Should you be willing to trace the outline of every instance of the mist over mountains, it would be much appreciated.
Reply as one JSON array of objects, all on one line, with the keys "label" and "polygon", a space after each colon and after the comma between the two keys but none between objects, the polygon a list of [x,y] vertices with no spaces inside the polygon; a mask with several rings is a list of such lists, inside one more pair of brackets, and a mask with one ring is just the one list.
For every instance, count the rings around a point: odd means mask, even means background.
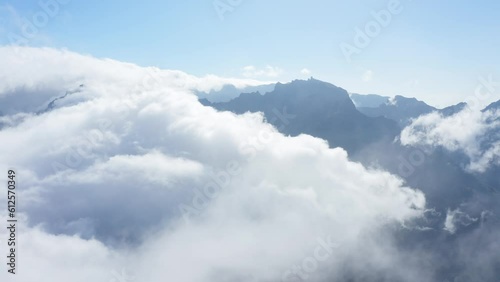
[{"label": "mist over mountains", "polygon": [[[476,113],[469,109],[465,102],[442,109],[437,109],[413,98],[398,96],[392,98],[376,95],[349,94],[344,90],[325,82],[310,79],[306,81],[297,80],[287,84],[277,84],[274,91],[266,93],[244,93],[228,102],[214,103],[202,98],[202,103],[220,110],[241,114],[248,112],[262,112],[268,121],[284,134],[292,136],[307,134],[327,140],[331,147],[341,147],[348,151],[351,159],[360,162],[366,166],[381,168],[401,177],[412,187],[419,187],[426,195],[428,211],[422,221],[399,232],[401,247],[409,252],[423,252],[429,254],[431,260],[442,260],[436,270],[436,281],[494,281],[494,277],[500,277],[500,255],[494,254],[490,248],[498,249],[498,245],[492,234],[499,234],[500,222],[497,215],[500,211],[498,207],[500,184],[500,145],[499,100]],[[478,246],[474,253],[489,256],[488,260],[482,265],[461,253],[473,245]],[[275,117],[276,109],[283,109],[295,119],[284,125]],[[447,130],[451,130],[460,135],[461,130],[466,135],[469,143],[460,144],[462,136],[448,142]],[[436,140],[427,140],[436,128]],[[474,147],[476,142],[479,146],[473,154],[469,151]],[[382,275],[379,281],[393,281],[386,278]],[[478,168],[471,167],[477,161]],[[439,126],[445,131],[439,133]],[[483,240],[479,246],[476,240]]]},{"label": "mist over mountains", "polygon": [[[6,78],[0,86],[0,170],[15,168],[22,179],[19,190],[23,205],[20,215],[20,233],[24,246],[20,256],[28,271],[20,273],[17,281],[96,281],[112,281],[114,272],[126,271],[141,281],[211,282],[216,281],[267,282],[272,281],[410,281],[496,281],[500,274],[499,214],[500,136],[499,101],[479,110],[463,103],[439,110],[413,98],[350,94],[342,88],[314,79],[260,86],[253,81],[208,76],[197,77],[178,71],[145,68],[119,61],[99,59],[65,50],[0,47],[0,64],[12,66],[0,69],[0,77]],[[0,271],[0,280],[8,281],[5,273]],[[6,230],[0,229],[0,238],[6,238]],[[34,75],[26,78],[27,69]]]}]

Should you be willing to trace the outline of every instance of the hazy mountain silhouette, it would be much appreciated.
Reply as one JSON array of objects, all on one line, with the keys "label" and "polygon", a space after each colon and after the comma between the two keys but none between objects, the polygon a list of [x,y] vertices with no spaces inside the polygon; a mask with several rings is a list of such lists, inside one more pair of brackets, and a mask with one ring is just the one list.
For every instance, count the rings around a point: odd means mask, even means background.
[{"label": "hazy mountain silhouette", "polygon": [[242,93],[249,93],[258,92],[264,94],[270,92],[274,90],[275,84],[266,84],[264,85],[254,86],[250,86],[239,89],[232,85],[225,85],[219,90],[213,90],[209,92],[201,92],[197,91],[196,94],[200,99],[205,99],[211,102],[215,103],[222,102],[226,102],[231,100],[237,97]]},{"label": "hazy mountain silhouette", "polygon": [[[392,141],[399,133],[400,129],[395,122],[383,117],[374,118],[368,117],[358,111],[349,96],[347,91],[328,83],[313,79],[306,80],[296,80],[287,84],[277,83],[274,91],[261,95],[257,93],[245,93],[226,103],[211,103],[206,100],[201,100],[202,103],[223,111],[229,111],[239,114],[247,112],[263,112],[268,122],[274,125],[284,134],[295,136],[303,133],[322,138],[328,141],[331,147],[342,147],[351,153],[356,151],[371,143],[378,142],[384,140]],[[285,121],[280,117],[285,114],[294,115],[293,120]]]},{"label": "hazy mountain silhouette", "polygon": [[491,110],[496,110],[500,109],[500,100],[498,101],[493,103],[486,107],[483,111],[483,112]]},{"label": "hazy mountain silhouette", "polygon": [[350,96],[351,100],[353,101],[357,108],[364,108],[366,107],[371,108],[375,108],[387,103],[390,101],[390,97],[378,95],[376,94],[362,94],[352,93]]},{"label": "hazy mountain silhouette", "polygon": [[428,105],[424,102],[418,100],[414,98],[407,98],[399,95],[391,99],[387,102],[376,107],[358,107],[358,110],[364,114],[371,117],[384,117],[396,121],[399,125],[403,127],[409,124],[410,120],[418,117],[424,114],[427,114],[437,110],[437,109],[433,107]]},{"label": "hazy mountain silhouette", "polygon": [[[465,108],[466,104],[462,103],[439,110],[417,99],[397,96],[393,99],[376,95],[363,96],[358,94],[349,95],[344,89],[322,81],[311,79],[306,81],[297,80],[287,84],[278,83],[273,91],[262,95],[258,93],[244,93],[229,102],[221,103],[212,103],[201,99],[202,103],[223,111],[229,111],[239,114],[247,112],[263,112],[267,120],[282,132],[294,136],[304,133],[327,140],[331,147],[341,146],[348,151],[352,160],[360,162],[369,167],[380,167],[402,178],[409,186],[421,189],[426,195],[429,207],[435,209],[435,213],[426,220],[425,225],[438,231],[423,236],[435,240],[442,235],[442,226],[448,209],[455,209],[476,198],[486,194],[485,199],[489,199],[497,190],[499,170],[494,167],[485,174],[469,173],[465,168],[469,160],[465,154],[460,152],[450,152],[442,148],[423,148],[401,145],[397,138],[402,128],[408,124],[411,119],[436,111],[448,117],[459,112]],[[386,103],[371,108],[367,107],[356,108],[351,98],[355,98],[360,104],[373,105],[388,99]],[[472,216],[480,217],[482,210],[461,207]],[[279,115],[292,115],[295,117],[285,122]],[[487,109],[497,108],[500,103],[491,104]],[[498,140],[497,134],[487,140]]]},{"label": "hazy mountain silhouette", "polygon": [[444,116],[451,116],[460,112],[466,108],[467,106],[467,104],[463,102],[462,103],[444,108],[438,111],[439,112]]}]

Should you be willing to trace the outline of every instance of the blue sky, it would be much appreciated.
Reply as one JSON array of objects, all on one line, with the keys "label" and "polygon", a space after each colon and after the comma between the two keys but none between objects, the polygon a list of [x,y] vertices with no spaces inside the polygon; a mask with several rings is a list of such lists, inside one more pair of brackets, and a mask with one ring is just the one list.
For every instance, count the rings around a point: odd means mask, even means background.
[{"label": "blue sky", "polygon": [[[331,82],[352,92],[413,96],[436,106],[444,106],[461,101],[474,94],[480,76],[500,81],[500,17],[500,2],[491,0],[478,2],[466,1],[400,0],[396,14],[390,8],[393,0],[352,1],[312,0],[308,1],[262,0],[233,0],[133,1],[59,0],[58,9],[43,23],[43,17],[39,19],[37,32],[26,41],[28,45],[61,48],[98,57],[106,57],[142,65],[181,70],[196,75],[214,74],[231,77],[250,77],[267,81],[274,80],[287,81],[311,76]],[[26,20],[36,25],[36,18],[43,10],[39,3],[57,0],[1,0],[0,5],[0,45],[11,44],[13,34],[22,36]],[[357,47],[354,42],[357,28],[364,30],[375,19],[371,12],[387,11],[392,17],[384,26],[378,22],[379,30],[373,33],[368,46],[361,48],[348,61],[340,48],[341,44]],[[491,94],[484,103],[500,99],[500,89]],[[213,3],[222,9],[227,8],[222,20]]]}]

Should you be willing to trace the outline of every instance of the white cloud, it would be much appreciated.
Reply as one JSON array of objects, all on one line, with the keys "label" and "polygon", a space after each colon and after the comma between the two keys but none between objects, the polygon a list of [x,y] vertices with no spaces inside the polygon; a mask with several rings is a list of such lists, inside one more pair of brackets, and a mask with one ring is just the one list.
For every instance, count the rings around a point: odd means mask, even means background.
[{"label": "white cloud", "polygon": [[[90,57],[81,56],[77,54],[63,50],[57,50],[46,48],[33,49],[29,52],[22,51],[18,52],[16,48],[9,48],[3,47],[0,52],[2,53],[2,62],[12,68],[0,68],[0,77],[6,78],[0,86],[0,112],[6,113],[24,111],[33,111],[42,105],[46,106],[51,99],[58,97],[81,84],[85,84],[89,87],[99,87],[99,89],[89,89],[76,96],[85,96],[84,100],[101,93],[116,93],[124,88],[135,93],[142,91],[156,89],[164,89],[171,87],[178,89],[195,90],[206,92],[213,90],[220,90],[224,85],[231,84],[239,88],[266,84],[266,82],[250,79],[223,78],[213,75],[209,75],[202,77],[196,77],[177,70],[162,70],[153,67],[145,68],[130,64],[107,59],[102,60]],[[39,61],[40,63],[25,69],[27,62]],[[108,81],[97,85],[90,83],[95,80]],[[4,97],[14,93],[17,95],[17,99]],[[49,63],[59,67],[48,68]],[[9,105],[5,100],[9,99]]]},{"label": "white cloud", "polygon": [[450,233],[451,234],[455,234],[458,229],[463,226],[468,226],[478,220],[477,218],[473,218],[458,209],[452,211],[448,210],[444,225],[444,230]]},{"label": "white cloud", "polygon": [[250,66],[246,66],[242,69],[243,73],[243,76],[248,78],[261,77],[271,78],[275,78],[282,74],[283,72],[282,68],[275,67],[268,65],[264,68],[260,69],[252,65],[248,65]]},{"label": "white cloud", "polygon": [[408,83],[409,86],[413,88],[415,88],[419,87],[420,83],[420,80],[418,79],[414,79],[409,82]]},{"label": "white cloud", "polygon": [[362,79],[364,82],[368,82],[373,80],[373,71],[371,70],[366,70],[363,74]]},{"label": "white cloud", "polygon": [[[0,275],[1,281],[53,281],[57,282],[62,281],[72,281],[76,282],[95,281],[113,281],[112,270],[117,269],[122,265],[122,255],[110,249],[100,242],[94,239],[86,240],[82,239],[77,236],[59,235],[50,234],[38,228],[30,228],[18,222],[18,243],[23,245],[18,247],[17,258],[18,262],[15,275],[8,273],[5,265]],[[2,253],[7,255],[7,250],[2,247]],[[0,218],[2,222],[6,222],[7,218]],[[5,236],[5,232],[0,233]]]},{"label": "white cloud", "polygon": [[[325,276],[333,279],[342,275],[345,263],[356,261],[352,268],[362,268],[365,262],[385,269],[388,265],[400,268],[399,255],[391,246],[389,226],[411,220],[422,215],[425,204],[423,193],[404,186],[402,180],[384,171],[369,169],[350,161],[342,148],[330,149],[325,141],[310,136],[286,137],[264,121],[262,114],[236,115],[202,106],[190,89],[217,87],[228,81],[243,83],[251,82],[213,77],[197,78],[180,72],[141,68],[134,65],[50,49],[21,48],[19,57],[6,47],[0,49],[0,76],[6,78],[0,87],[1,105],[14,105],[5,118],[12,121],[0,131],[0,171],[6,171],[7,167],[16,168],[20,179],[19,197],[29,225],[20,229],[18,235],[24,242],[20,252],[20,272],[16,277],[7,279],[6,272],[0,272],[1,281],[111,281],[113,270],[120,272],[123,267],[142,281],[161,281],[167,279],[180,282],[209,281],[278,281],[290,266],[303,260],[319,237],[330,236],[333,242],[342,246],[325,266],[312,274],[311,278]],[[85,87],[67,102],[63,99],[54,110],[40,115],[26,114],[12,118],[20,112],[37,109],[50,98],[84,83]],[[200,209],[185,222],[180,204]],[[379,256],[366,256],[366,252],[384,254],[384,265],[379,265]],[[7,238],[4,227],[0,232],[0,238]],[[0,253],[6,253],[6,244],[1,244]]]},{"label": "white cloud", "polygon": [[416,145],[441,146],[451,151],[463,151],[470,159],[470,163],[468,167],[471,171],[482,172],[486,170],[493,164],[500,164],[500,141],[490,140],[494,130],[498,130],[500,123],[498,119],[499,112],[494,110],[486,112],[477,111],[467,108],[460,112],[451,116],[445,117],[436,112],[420,117],[415,120],[406,128],[401,132],[401,142],[405,145]]},{"label": "white cloud", "polygon": [[308,76],[312,74],[310,73],[312,73],[309,69],[305,68],[301,70],[301,74],[305,76]]}]

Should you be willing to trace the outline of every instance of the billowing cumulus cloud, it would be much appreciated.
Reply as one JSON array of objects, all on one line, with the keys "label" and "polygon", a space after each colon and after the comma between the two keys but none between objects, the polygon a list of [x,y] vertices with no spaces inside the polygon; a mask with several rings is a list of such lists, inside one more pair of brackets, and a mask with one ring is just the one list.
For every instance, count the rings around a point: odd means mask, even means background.
[{"label": "billowing cumulus cloud", "polygon": [[[368,169],[357,163],[350,162],[343,148],[330,149],[325,141],[309,136],[287,137],[265,122],[262,114],[236,115],[202,106],[191,91],[213,89],[228,83],[250,85],[255,81],[225,79],[216,77],[197,78],[181,72],[147,68],[105,59],[98,59],[61,50],[22,48],[14,52],[11,47],[0,48],[1,105],[0,172],[15,167],[19,176],[19,195],[23,220],[18,236],[22,243],[18,253],[21,262],[15,279],[1,271],[1,281],[123,281],[125,273],[139,281],[287,281],[333,279],[350,274],[389,270],[395,280],[421,281],[411,261],[401,264],[404,254],[398,252],[391,239],[391,229],[423,216],[425,200],[423,193],[406,186],[400,178],[380,170]],[[6,229],[1,229],[1,238],[7,238]],[[0,252],[7,253],[2,243]]]},{"label": "billowing cumulus cloud", "polygon": [[493,109],[482,112],[467,108],[456,114],[449,116],[444,116],[436,112],[420,117],[413,121],[401,134],[401,142],[406,145],[440,146],[450,151],[459,151],[465,153],[470,160],[468,167],[469,171],[479,172],[483,172],[491,166],[500,164],[500,141],[498,141],[498,137],[500,126],[499,114],[498,110]]}]

